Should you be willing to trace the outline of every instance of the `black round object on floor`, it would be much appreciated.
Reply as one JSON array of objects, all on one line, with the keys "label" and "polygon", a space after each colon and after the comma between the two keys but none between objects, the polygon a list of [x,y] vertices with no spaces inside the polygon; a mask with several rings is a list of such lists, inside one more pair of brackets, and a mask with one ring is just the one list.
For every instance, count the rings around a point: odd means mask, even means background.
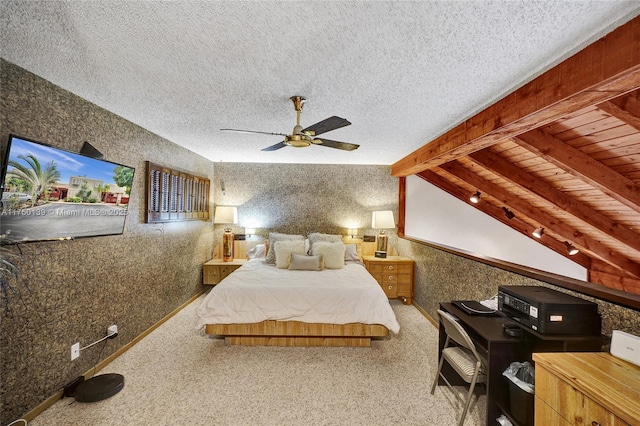
[{"label": "black round object on floor", "polygon": [[124,376],[114,373],[109,373],[95,376],[83,382],[76,388],[74,398],[80,402],[94,402],[106,399],[118,393],[124,386]]}]

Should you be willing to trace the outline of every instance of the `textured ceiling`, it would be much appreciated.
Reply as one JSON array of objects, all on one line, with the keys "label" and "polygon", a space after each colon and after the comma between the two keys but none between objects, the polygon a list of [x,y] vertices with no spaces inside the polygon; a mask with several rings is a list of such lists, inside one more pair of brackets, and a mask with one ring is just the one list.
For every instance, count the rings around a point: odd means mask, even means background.
[{"label": "textured ceiling", "polygon": [[[159,135],[215,161],[236,162],[362,164],[392,164],[640,13],[638,1],[510,1],[350,2],[79,1],[1,1],[1,57]],[[358,150],[348,152],[317,146],[300,149],[288,147],[268,153],[259,150],[283,140],[278,136],[221,132],[222,127],[290,134],[295,123],[295,113],[289,98],[292,94],[308,97],[301,118],[303,128],[334,114],[348,119],[353,125],[325,134],[328,138],[362,145]]]}]

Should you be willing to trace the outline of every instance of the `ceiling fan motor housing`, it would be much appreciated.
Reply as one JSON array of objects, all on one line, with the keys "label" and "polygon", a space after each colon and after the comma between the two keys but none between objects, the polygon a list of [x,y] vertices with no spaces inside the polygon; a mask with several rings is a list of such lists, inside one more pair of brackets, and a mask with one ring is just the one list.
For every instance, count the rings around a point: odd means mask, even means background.
[{"label": "ceiling fan motor housing", "polygon": [[294,134],[285,137],[285,143],[290,146],[299,148],[308,147],[311,143],[312,138],[306,135],[302,134]]}]

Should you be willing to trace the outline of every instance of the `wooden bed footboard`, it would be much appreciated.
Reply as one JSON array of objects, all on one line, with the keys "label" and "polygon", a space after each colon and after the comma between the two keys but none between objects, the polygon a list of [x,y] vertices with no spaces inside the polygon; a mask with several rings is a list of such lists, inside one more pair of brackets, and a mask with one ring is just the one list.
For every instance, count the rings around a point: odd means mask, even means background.
[{"label": "wooden bed footboard", "polygon": [[388,336],[389,331],[386,327],[376,324],[372,325],[368,324],[354,323],[341,325],[337,324],[307,323],[296,321],[278,321],[271,320],[258,323],[242,324],[206,324],[205,333],[209,335],[217,335],[225,338],[225,343],[231,345],[260,346],[343,346],[366,347],[370,346],[371,339]]}]

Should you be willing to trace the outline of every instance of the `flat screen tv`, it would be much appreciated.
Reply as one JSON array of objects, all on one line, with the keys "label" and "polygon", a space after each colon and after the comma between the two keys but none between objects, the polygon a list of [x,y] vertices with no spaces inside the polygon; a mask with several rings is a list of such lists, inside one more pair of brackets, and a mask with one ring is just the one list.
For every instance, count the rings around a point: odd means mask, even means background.
[{"label": "flat screen tv", "polygon": [[127,206],[135,169],[131,167],[71,152],[12,135],[9,140],[2,170],[2,190],[0,224],[0,232],[3,236],[1,244],[11,244],[34,241],[55,240],[122,234],[128,212]]}]

